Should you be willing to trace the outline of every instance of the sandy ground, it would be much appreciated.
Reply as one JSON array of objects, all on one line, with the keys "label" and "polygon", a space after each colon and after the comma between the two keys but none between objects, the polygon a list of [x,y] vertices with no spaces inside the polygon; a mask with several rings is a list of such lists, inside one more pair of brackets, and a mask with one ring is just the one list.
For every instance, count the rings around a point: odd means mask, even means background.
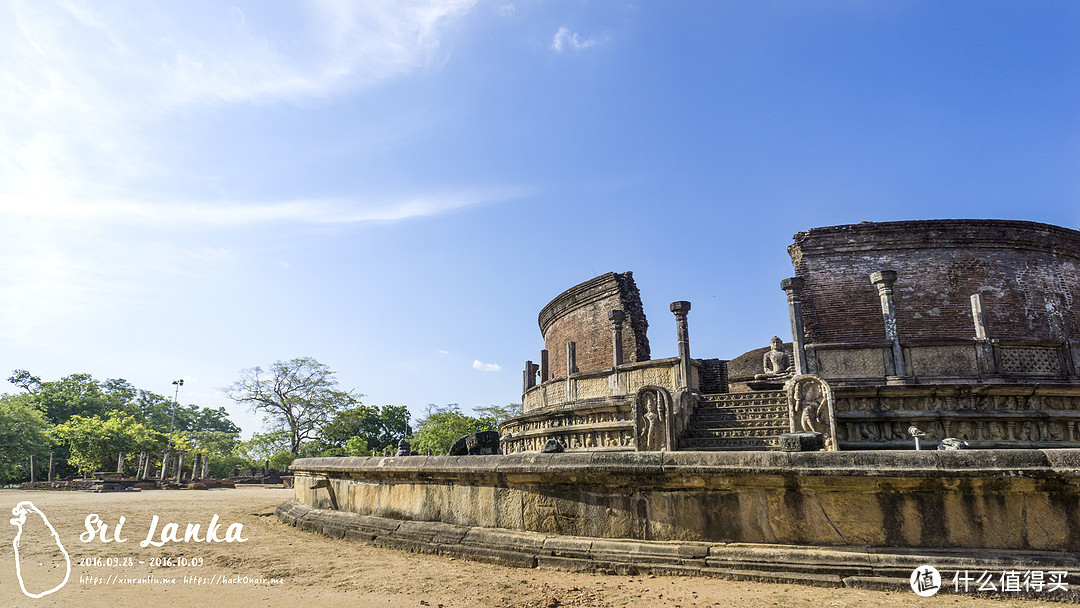
[{"label": "sandy ground", "polygon": [[[832,589],[683,577],[637,577],[579,574],[537,569],[520,569],[378,548],[300,531],[278,521],[272,514],[276,505],[291,497],[291,490],[253,487],[231,490],[108,493],[0,491],[0,608],[50,606],[122,607],[127,606],[276,606],[537,607],[572,606],[595,607],[680,607],[739,606],[793,608],[857,606],[1062,606],[1058,602],[964,597],[943,593],[925,600],[911,593]],[[18,527],[7,523],[11,509],[22,501],[31,501],[54,527],[73,564],[66,585],[38,600],[25,595],[20,588],[12,542]],[[65,561],[41,517],[32,511],[26,516],[20,548],[21,579],[31,593],[41,593],[62,583]],[[213,514],[219,515],[221,538],[231,524],[242,524],[244,542],[190,542],[141,547],[155,514],[159,519],[155,541],[167,523],[177,523],[181,541],[188,523],[200,524],[199,538],[204,537]],[[116,522],[123,516],[122,542],[81,541],[87,516],[96,513],[109,528],[106,537],[113,540]]]}]

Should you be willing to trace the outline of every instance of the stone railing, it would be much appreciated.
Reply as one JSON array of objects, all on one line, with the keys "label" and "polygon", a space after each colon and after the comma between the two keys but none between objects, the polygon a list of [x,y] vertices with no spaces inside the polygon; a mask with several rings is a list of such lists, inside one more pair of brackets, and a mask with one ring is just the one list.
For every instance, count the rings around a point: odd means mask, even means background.
[{"label": "stone railing", "polygon": [[[523,394],[523,411],[527,414],[531,412],[589,400],[625,397],[629,398],[642,388],[648,386],[658,386],[673,392],[687,383],[681,382],[678,356],[623,365],[612,368],[577,373],[552,379],[530,388]],[[691,360],[689,386],[696,389],[699,382],[699,362]]]},{"label": "stone railing", "polygon": [[1080,341],[1072,340],[1056,342],[1011,340],[943,339],[920,341],[901,341],[899,351],[903,359],[899,368],[905,370],[905,375],[897,377],[896,352],[891,341],[863,343],[829,343],[809,344],[805,346],[808,370],[832,383],[841,385],[880,384],[930,383],[939,384],[1001,383],[1034,381],[1080,385]]}]

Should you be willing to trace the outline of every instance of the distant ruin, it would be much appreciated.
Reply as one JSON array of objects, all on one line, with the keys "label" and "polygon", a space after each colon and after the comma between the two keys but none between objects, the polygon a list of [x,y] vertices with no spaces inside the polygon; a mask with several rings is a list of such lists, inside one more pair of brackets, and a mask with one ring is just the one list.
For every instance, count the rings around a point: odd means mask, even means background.
[{"label": "distant ruin", "polygon": [[[772,347],[775,359],[791,364],[787,375],[769,368],[768,347],[728,360],[689,358],[688,302],[673,302],[681,357],[650,361],[645,319],[631,273],[603,275],[567,290],[544,308],[539,319],[545,345],[538,366],[527,361],[523,385],[524,415],[502,424],[507,453],[535,450],[552,438],[573,450],[647,450],[645,401],[657,400],[664,426],[664,450],[776,449],[781,434],[802,429],[803,407],[796,416],[796,395],[785,386],[793,377],[812,376],[828,387],[832,403],[814,402],[815,419],[840,449],[913,448],[911,427],[919,429],[923,446],[934,449],[944,438],[954,438],[973,448],[1080,447],[1080,232],[1033,222],[993,220],[937,220],[857,224],[814,229],[796,234],[789,249],[796,275],[780,282],[789,304],[792,342]],[[834,417],[833,430],[820,415]]]}]

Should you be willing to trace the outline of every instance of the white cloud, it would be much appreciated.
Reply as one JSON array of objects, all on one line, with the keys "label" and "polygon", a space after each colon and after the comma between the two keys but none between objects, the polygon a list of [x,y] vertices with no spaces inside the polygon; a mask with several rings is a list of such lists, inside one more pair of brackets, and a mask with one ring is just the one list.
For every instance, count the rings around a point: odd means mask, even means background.
[{"label": "white cloud", "polygon": [[501,366],[497,364],[491,363],[484,363],[479,360],[474,360],[472,367],[477,370],[483,372],[497,372],[501,370]]},{"label": "white cloud", "polygon": [[31,205],[21,196],[0,194],[0,216],[91,221],[103,223],[191,225],[206,226],[238,225],[262,222],[299,222],[313,224],[351,224],[373,222],[395,221],[447,212],[475,205],[511,200],[521,197],[526,191],[518,188],[492,189],[439,193],[384,200],[359,198],[347,198],[248,203],[179,201],[167,203],[127,200],[73,200],[65,197],[38,195]]},{"label": "white cloud", "polygon": [[[90,201],[90,209],[79,214],[117,213],[129,205],[123,202],[104,205],[95,201],[150,200],[162,195],[139,186],[184,170],[163,160],[162,151],[175,144],[157,133],[210,108],[240,104],[309,103],[341,92],[361,90],[428,66],[439,58],[440,38],[446,28],[470,10],[476,0],[423,0],[407,3],[357,2],[338,0],[279,6],[273,11],[259,3],[243,9],[210,2],[136,4],[107,1],[79,4],[65,0],[12,0],[0,5],[0,57],[6,58],[0,74],[0,191],[0,206],[10,207],[10,198],[22,203],[70,208]],[[444,206],[430,201],[402,201],[358,212],[379,219],[393,219]],[[300,206],[287,203],[200,213],[196,215],[294,215]]]},{"label": "white cloud", "polygon": [[561,52],[568,48],[579,51],[597,45],[607,39],[592,38],[582,39],[577,32],[571,32],[567,27],[563,26],[557,30],[552,41],[551,48],[556,52]]}]

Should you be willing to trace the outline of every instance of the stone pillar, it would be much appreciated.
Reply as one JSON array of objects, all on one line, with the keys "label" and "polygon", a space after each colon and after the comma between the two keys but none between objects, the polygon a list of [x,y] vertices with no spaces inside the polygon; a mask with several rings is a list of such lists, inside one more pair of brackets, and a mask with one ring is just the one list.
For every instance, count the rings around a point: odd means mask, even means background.
[{"label": "stone pillar", "polygon": [[269,475],[270,466],[269,464],[269,460],[267,459],[265,460],[264,461],[263,472],[263,476],[265,477]]},{"label": "stone pillar", "polygon": [[691,303],[687,301],[677,301],[670,304],[670,309],[674,314],[676,318],[678,346],[678,353],[680,361],[680,369],[681,379],[679,383],[679,388],[689,388],[691,378],[690,363],[690,351],[687,315],[691,308]]},{"label": "stone pillar", "polygon": [[142,477],[143,480],[146,480],[150,479],[151,457],[150,453],[147,453],[144,465]]},{"label": "stone pillar", "polygon": [[801,277],[790,277],[782,280],[780,285],[787,295],[790,321],[791,321],[793,354],[794,361],[793,365],[796,376],[808,373],[808,366],[805,351],[805,339],[801,303],[801,295],[805,280]]},{"label": "stone pillar", "polygon": [[526,361],[524,370],[523,371],[523,393],[536,385],[536,375],[540,367],[531,361]]},{"label": "stone pillar", "polygon": [[55,454],[52,452],[51,451],[49,457],[48,480],[50,482],[55,481]]},{"label": "stone pillar", "polygon": [[576,343],[572,341],[567,341],[566,346],[567,376],[578,371],[576,364]]},{"label": "stone pillar", "polygon": [[540,351],[540,383],[546,382],[549,378],[548,350],[544,349]]},{"label": "stone pillar", "polygon": [[117,466],[116,472],[122,475],[124,471],[124,466],[125,462],[124,459],[124,455],[121,451],[118,455]]},{"label": "stone pillar", "polygon": [[36,459],[34,455],[29,455],[30,482],[37,482],[36,467]]},{"label": "stone pillar", "polygon": [[165,481],[168,470],[168,463],[170,456],[170,450],[166,449],[163,454],[163,460],[159,478],[161,482]]},{"label": "stone pillar", "polygon": [[987,340],[986,319],[983,310],[981,294],[974,294],[970,296],[973,319],[975,327],[975,338],[978,340]]},{"label": "stone pillar", "polygon": [[194,462],[192,467],[191,480],[193,481],[199,477],[199,471],[201,467],[202,453],[196,453]]},{"label": "stone pillar", "polygon": [[882,309],[886,338],[892,342],[892,346],[895,376],[906,376],[906,368],[899,340],[893,294],[893,285],[897,278],[897,272],[890,270],[876,271],[870,275],[870,280],[878,289]]},{"label": "stone pillar", "polygon": [[142,481],[145,477],[145,469],[147,454],[145,451],[142,451],[139,458],[138,465],[135,475],[137,480]]},{"label": "stone pillar", "polygon": [[183,483],[184,471],[184,462],[186,454],[185,452],[179,452],[176,470],[176,478],[178,483]]},{"label": "stone pillar", "polygon": [[613,340],[613,365],[618,366],[623,364],[622,333],[623,324],[626,315],[624,311],[620,310],[610,310],[608,317],[612,324]]},{"label": "stone pillar", "polygon": [[209,454],[204,454],[202,461],[202,469],[200,477],[204,479],[209,477]]}]

